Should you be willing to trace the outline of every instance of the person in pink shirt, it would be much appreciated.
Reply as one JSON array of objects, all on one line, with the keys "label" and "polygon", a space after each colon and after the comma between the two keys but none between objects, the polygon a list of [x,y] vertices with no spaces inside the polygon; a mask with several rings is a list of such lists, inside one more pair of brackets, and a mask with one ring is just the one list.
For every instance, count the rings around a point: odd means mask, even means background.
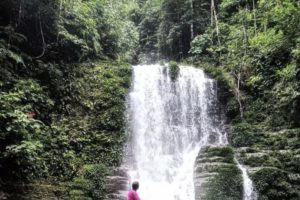
[{"label": "person in pink shirt", "polygon": [[132,188],[128,193],[128,199],[126,200],[140,200],[139,195],[138,197],[137,191],[139,187],[139,182],[136,181],[132,183]]}]

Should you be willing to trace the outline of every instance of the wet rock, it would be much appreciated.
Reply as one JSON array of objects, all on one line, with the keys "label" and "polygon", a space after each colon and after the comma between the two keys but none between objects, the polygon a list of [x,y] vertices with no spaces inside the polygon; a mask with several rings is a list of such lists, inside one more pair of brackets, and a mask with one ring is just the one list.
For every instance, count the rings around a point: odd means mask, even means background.
[{"label": "wet rock", "polygon": [[[290,200],[295,199],[299,199],[299,190],[295,189],[291,183],[289,182],[291,182],[290,178],[298,178],[294,175],[296,174],[291,175],[284,171],[274,167],[263,167],[259,169],[256,172],[251,175],[253,182],[256,183],[256,188],[260,195],[259,194],[259,199],[264,199],[268,200],[275,199],[283,199],[281,200],[288,199]],[[276,188],[276,190],[273,189]],[[294,177],[289,177],[292,176]]]},{"label": "wet rock", "polygon": [[123,167],[119,167],[112,170],[113,171],[111,175],[112,176],[107,177],[107,183],[106,188],[107,194],[105,199],[103,200],[127,200],[127,193],[130,187],[129,178],[129,177],[127,173],[128,170],[127,169]]},{"label": "wet rock", "polygon": [[300,158],[299,154],[300,142],[299,144],[300,129],[283,129],[279,131],[266,131],[261,134],[263,139],[249,147],[242,147],[235,149],[237,158],[243,165],[247,167],[249,174],[252,179],[259,196],[258,200],[289,199],[300,199]]},{"label": "wet rock", "polygon": [[211,146],[206,146],[201,149],[196,159],[194,169],[194,175],[195,197],[196,200],[238,200],[242,199],[242,193],[243,189],[241,173],[236,164],[234,160],[234,153],[232,148],[225,146],[221,147]]}]

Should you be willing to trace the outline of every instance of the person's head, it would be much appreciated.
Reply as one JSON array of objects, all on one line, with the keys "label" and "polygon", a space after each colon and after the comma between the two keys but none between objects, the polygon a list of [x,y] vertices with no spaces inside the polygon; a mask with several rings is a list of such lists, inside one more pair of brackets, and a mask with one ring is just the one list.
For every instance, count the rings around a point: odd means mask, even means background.
[{"label": "person's head", "polygon": [[132,184],[132,189],[136,191],[137,189],[138,191],[139,186],[139,182],[138,181],[134,181]]}]

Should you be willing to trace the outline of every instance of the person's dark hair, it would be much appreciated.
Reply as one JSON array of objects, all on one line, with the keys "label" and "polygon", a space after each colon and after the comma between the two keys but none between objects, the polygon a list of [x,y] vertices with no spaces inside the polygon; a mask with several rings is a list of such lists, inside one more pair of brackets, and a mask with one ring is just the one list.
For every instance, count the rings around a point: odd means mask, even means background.
[{"label": "person's dark hair", "polygon": [[138,181],[134,181],[132,184],[132,188],[133,190],[137,190],[139,187],[139,182]]}]

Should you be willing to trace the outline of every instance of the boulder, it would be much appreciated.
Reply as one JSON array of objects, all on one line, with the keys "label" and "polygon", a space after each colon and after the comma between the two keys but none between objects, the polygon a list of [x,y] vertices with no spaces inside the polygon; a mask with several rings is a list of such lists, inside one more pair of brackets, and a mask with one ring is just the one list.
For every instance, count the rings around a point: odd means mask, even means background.
[{"label": "boulder", "polygon": [[107,194],[105,199],[103,200],[127,200],[127,193],[130,187],[129,178],[127,171],[129,170],[124,167],[117,167],[119,168],[114,168],[112,173],[111,175],[107,177],[107,183],[106,188]]},{"label": "boulder", "polygon": [[241,172],[237,166],[234,159],[234,152],[232,148],[227,146],[206,146],[200,150],[195,162],[194,169],[194,175],[195,197],[196,200],[238,200],[242,199],[243,191],[243,182]]}]

